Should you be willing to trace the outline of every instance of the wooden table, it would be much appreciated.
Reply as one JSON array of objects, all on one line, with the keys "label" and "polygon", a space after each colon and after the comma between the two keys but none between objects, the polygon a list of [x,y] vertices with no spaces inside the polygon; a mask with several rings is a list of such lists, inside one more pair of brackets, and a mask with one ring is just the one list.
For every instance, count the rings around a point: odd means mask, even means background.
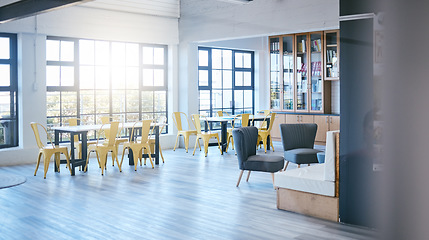
[{"label": "wooden table", "polygon": [[[55,138],[54,143],[57,147],[59,144],[59,137],[60,133],[70,133],[70,148],[72,149],[70,159],[72,175],[75,175],[75,168],[80,166],[85,167],[86,162],[87,158],[87,135],[88,131],[96,130],[100,129],[102,125],[80,125],[76,126],[72,126],[52,127],[55,133]],[[156,123],[151,126],[154,130],[155,138],[155,152],[150,156],[155,158],[155,164],[159,164],[159,127],[166,124],[162,123]],[[80,135],[82,146],[81,153],[82,151],[82,158],[76,158],[74,151],[74,135]],[[119,126],[123,128],[131,129],[134,125],[134,123],[124,123]],[[128,155],[129,157],[129,164],[134,166],[132,151],[130,150]],[[141,122],[136,124],[135,123],[135,127],[141,128]],[[61,160],[60,163],[66,163],[66,160]],[[59,171],[55,164],[55,172]],[[143,157],[148,157],[148,154],[143,154]],[[105,125],[106,129],[109,128],[109,125]]]},{"label": "wooden table", "polygon": [[[205,130],[207,133],[208,129],[208,128],[207,122],[219,122],[221,123],[221,144],[222,152],[225,152],[227,148],[227,123],[230,121],[234,120],[234,115],[230,116],[217,117],[213,117],[201,118],[204,120],[208,120],[205,124]],[[251,115],[249,119],[249,123],[256,121],[264,121],[265,118],[267,122],[267,126],[269,126],[270,120],[270,116],[260,115]],[[241,120],[241,117],[238,117],[237,120]],[[270,146],[266,147],[269,151],[270,147]]]}]

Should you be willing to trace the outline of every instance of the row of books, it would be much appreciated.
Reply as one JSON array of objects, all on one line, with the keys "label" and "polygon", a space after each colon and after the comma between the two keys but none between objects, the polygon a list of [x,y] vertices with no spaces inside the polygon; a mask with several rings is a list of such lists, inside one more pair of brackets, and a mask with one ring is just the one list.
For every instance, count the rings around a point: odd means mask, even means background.
[{"label": "row of books", "polygon": [[313,51],[320,51],[322,50],[321,39],[317,39],[311,42],[311,46]]},{"label": "row of books", "polygon": [[297,51],[300,52],[306,52],[306,46],[305,41],[303,38],[300,43],[299,41],[297,44]]},{"label": "row of books", "polygon": [[270,48],[271,52],[278,52],[280,49],[280,43],[278,42],[271,42]]},{"label": "row of books", "polygon": [[327,61],[328,63],[332,63],[334,61],[332,60],[336,60],[337,56],[337,54],[336,50],[327,50],[327,57],[326,55]]},{"label": "row of books", "polygon": [[[317,61],[319,62],[312,62],[311,64],[312,76],[320,76],[321,74],[321,68],[322,64],[321,61]],[[304,63],[302,63],[300,69],[297,69],[297,73],[302,73],[304,76],[307,71],[307,65]]]}]

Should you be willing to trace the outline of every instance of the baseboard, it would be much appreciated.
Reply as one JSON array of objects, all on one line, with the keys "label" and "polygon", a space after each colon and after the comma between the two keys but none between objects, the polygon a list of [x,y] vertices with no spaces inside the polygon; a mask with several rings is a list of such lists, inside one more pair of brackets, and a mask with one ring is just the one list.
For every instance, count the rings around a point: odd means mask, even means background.
[{"label": "baseboard", "polygon": [[277,208],[284,210],[298,213],[332,221],[337,222],[339,221],[339,198],[326,196],[305,192],[298,191],[282,188],[277,188]]}]

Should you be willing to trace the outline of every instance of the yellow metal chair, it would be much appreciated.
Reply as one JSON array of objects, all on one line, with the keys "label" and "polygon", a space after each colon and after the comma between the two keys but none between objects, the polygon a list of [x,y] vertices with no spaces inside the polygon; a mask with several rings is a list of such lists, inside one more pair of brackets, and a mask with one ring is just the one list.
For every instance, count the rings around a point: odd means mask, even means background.
[{"label": "yellow metal chair", "polygon": [[[91,152],[93,151],[97,153],[97,157],[103,176],[104,172],[104,169],[107,169],[106,162],[107,164],[107,158],[108,152],[112,152],[112,161],[116,160],[117,164],[121,173],[121,166],[118,161],[116,146],[115,148],[116,137],[119,125],[119,122],[110,122],[110,128],[107,129],[106,124],[103,124],[100,128],[97,140],[97,144],[88,146],[88,153],[86,165],[84,171],[86,172],[89,157]],[[102,131],[105,133],[105,139],[103,143],[99,142]]]},{"label": "yellow metal chair", "polygon": [[227,116],[231,115],[230,114],[224,111],[217,111],[217,115],[220,117]]},{"label": "yellow metal chair", "polygon": [[188,129],[191,126],[188,118],[186,114],[182,112],[173,112],[172,117],[173,121],[175,125],[178,130],[176,141],[173,151],[175,151],[179,136],[183,136],[184,138],[185,148],[186,152],[188,152],[189,140],[190,135],[197,135],[197,131],[195,130],[184,130],[182,127],[182,116],[186,119],[188,124]]},{"label": "yellow metal chair", "polygon": [[235,116],[233,121],[232,122],[232,128],[227,130],[227,144],[226,151],[227,153],[230,142],[232,143],[232,148],[234,151],[234,142],[232,132],[233,128],[234,130],[235,125],[235,121],[241,118],[241,127],[246,127],[250,124],[249,123],[250,114],[240,114]]},{"label": "yellow metal chair", "polygon": [[264,117],[264,123],[268,117],[271,116],[270,121],[270,125],[269,123],[268,129],[258,129],[258,142],[259,144],[261,140],[263,143],[264,148],[265,150],[265,154],[267,151],[267,140],[269,136],[270,138],[270,143],[269,143],[272,148],[272,149],[274,153],[274,146],[273,148],[272,138],[270,135],[271,129],[272,129],[276,113],[271,113]]},{"label": "yellow metal chair", "polygon": [[[135,169],[136,172],[137,168],[137,165],[139,161],[139,159],[141,163],[142,154],[145,148],[146,150],[147,148],[148,152],[151,152],[150,145],[148,140],[151,127],[151,122],[152,124],[153,120],[142,120],[142,124],[141,137],[137,138],[134,137],[135,129],[135,125],[138,123],[134,123],[131,134],[131,141],[124,143],[124,144],[121,161],[120,164],[122,165],[123,160],[125,152],[125,150],[130,149],[132,150]],[[153,168],[154,168],[154,164],[152,160],[150,153],[149,155],[149,159]]]},{"label": "yellow metal chair", "polygon": [[[78,152],[78,158],[82,158],[82,151],[81,153],[82,148],[82,144],[80,140],[78,135],[75,135],[74,137],[74,141],[75,147]],[[69,121],[68,122],[69,126],[77,126],[79,121],[80,123],[81,121],[81,120],[77,118],[71,118],[67,120]],[[87,142],[88,147],[90,145],[95,144],[98,142],[95,140],[91,140],[93,141],[87,141]],[[73,151],[73,149],[70,149],[70,154],[71,156],[71,151]],[[86,152],[85,154],[87,154]]]},{"label": "yellow metal chair", "polygon": [[[62,153],[66,156],[67,163],[67,167],[69,170],[71,175],[72,173],[70,165],[70,160],[68,152],[67,147],[63,146],[55,146],[52,140],[48,134],[46,128],[42,125],[38,123],[32,122],[31,121],[31,126],[35,136],[37,145],[38,145],[39,149],[38,157],[36,167],[34,174],[35,177],[38,170],[42,154],[44,155],[44,179],[46,179],[46,175],[48,170],[51,157],[55,154],[55,163],[57,166],[59,172],[60,170],[60,161],[59,154]],[[40,126],[43,128],[51,143],[51,146],[45,146],[41,140],[39,131],[38,126]],[[58,152],[58,157],[57,155]]]},{"label": "yellow metal chair", "polygon": [[[116,148],[116,152],[118,152],[119,146],[120,144],[124,144],[124,143],[128,142],[128,138],[123,138],[121,137],[121,133],[123,129],[123,127],[119,128],[117,136],[114,144]],[[109,124],[111,121],[111,117],[109,116],[102,116],[101,119],[102,124]],[[107,128],[105,132],[107,136],[108,134],[108,130]],[[114,161],[112,158],[112,166],[114,166]]]},{"label": "yellow metal chair", "polygon": [[[199,146],[199,139],[202,139],[204,143],[205,158],[206,156],[207,158],[209,140],[213,137],[217,139],[218,143],[218,147],[222,155],[223,153],[220,144],[218,133],[212,133],[209,126],[209,132],[202,132],[201,129],[200,115],[198,114],[193,114],[192,116],[192,120],[196,129],[197,133],[197,136],[194,148],[193,154],[194,156],[196,149],[198,143]],[[200,146],[200,150],[201,152],[201,148]]]},{"label": "yellow metal chair", "polygon": [[[259,127],[258,125],[258,129],[265,130],[267,130],[267,121],[263,120],[265,121],[260,122]],[[259,115],[268,116],[271,112],[270,110],[261,110],[256,113]]]}]

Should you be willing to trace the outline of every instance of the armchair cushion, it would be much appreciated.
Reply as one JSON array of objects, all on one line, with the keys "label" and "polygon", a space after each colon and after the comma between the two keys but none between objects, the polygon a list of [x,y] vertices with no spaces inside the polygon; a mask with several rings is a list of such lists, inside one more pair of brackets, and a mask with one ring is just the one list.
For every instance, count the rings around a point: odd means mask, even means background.
[{"label": "armchair cushion", "polygon": [[317,157],[317,153],[322,151],[310,148],[298,148],[296,149],[289,150],[284,152],[284,157],[286,161],[289,161],[298,164],[303,164],[316,163],[318,162]]},{"label": "armchair cushion", "polygon": [[244,170],[260,171],[273,173],[278,171],[282,169],[284,166],[284,159],[282,156],[264,155],[253,155],[248,158],[244,165]]}]

